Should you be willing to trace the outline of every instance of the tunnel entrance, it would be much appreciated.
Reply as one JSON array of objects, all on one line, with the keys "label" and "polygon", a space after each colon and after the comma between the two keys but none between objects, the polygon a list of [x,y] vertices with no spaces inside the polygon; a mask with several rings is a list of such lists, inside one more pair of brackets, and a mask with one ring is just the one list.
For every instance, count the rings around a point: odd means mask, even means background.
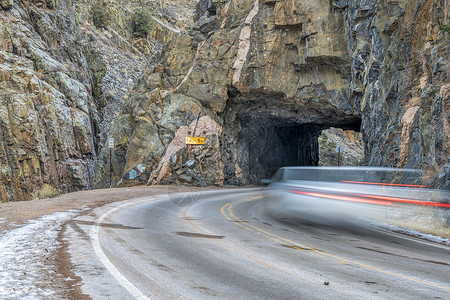
[{"label": "tunnel entrance", "polygon": [[224,184],[239,185],[260,185],[263,178],[271,178],[277,169],[284,166],[317,166],[319,162],[319,146],[318,139],[322,131],[333,126],[345,129],[359,130],[361,122],[359,118],[354,116],[344,116],[334,115],[335,123],[331,122],[326,111],[321,111],[315,106],[306,107],[300,103],[286,100],[282,95],[252,93],[251,95],[231,94],[222,117],[224,126],[221,141],[221,155],[224,168]]},{"label": "tunnel entrance", "polygon": [[[270,125],[255,127],[258,121],[253,120],[248,123],[244,121],[243,126],[237,141],[246,151],[243,153],[240,161],[244,167],[243,172],[249,184],[259,184],[261,178],[269,178],[274,174],[276,170],[282,166],[317,166],[319,159],[318,137],[323,127],[310,125],[285,124],[281,125]],[[258,120],[262,125],[265,120]],[[269,124],[274,122],[268,122]],[[248,161],[243,160],[248,159]]]}]

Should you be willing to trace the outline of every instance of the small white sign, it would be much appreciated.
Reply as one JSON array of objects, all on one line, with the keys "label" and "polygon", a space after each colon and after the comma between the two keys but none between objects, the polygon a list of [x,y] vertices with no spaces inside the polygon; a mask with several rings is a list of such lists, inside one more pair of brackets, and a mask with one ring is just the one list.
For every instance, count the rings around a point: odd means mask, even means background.
[{"label": "small white sign", "polygon": [[109,138],[108,141],[108,148],[114,148],[114,138]]},{"label": "small white sign", "polygon": [[339,146],[335,148],[337,149],[335,150],[337,154],[338,153],[342,153],[343,152],[343,148]]}]

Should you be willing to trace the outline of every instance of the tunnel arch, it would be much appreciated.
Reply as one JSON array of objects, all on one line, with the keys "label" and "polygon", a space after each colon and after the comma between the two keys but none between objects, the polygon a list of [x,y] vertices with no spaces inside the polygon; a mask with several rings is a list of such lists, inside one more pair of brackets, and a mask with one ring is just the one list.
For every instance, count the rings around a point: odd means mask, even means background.
[{"label": "tunnel arch", "polygon": [[361,121],[360,117],[352,112],[346,112],[326,103],[306,101],[295,99],[286,99],[283,94],[260,91],[242,94],[233,89],[229,89],[229,98],[222,116],[223,130],[220,148],[222,160],[224,167],[224,183],[234,185],[245,185],[260,184],[262,178],[270,178],[279,167],[286,166],[317,166],[319,162],[319,148],[318,139],[322,131],[331,127],[360,131]]}]

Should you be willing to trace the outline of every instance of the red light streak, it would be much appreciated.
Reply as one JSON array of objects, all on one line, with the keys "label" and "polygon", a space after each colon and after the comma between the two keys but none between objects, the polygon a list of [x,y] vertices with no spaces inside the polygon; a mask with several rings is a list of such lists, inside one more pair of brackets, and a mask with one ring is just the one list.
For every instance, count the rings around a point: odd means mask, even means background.
[{"label": "red light streak", "polygon": [[433,202],[414,200],[401,198],[385,196],[373,195],[367,195],[372,198],[377,199],[388,201],[404,203],[420,205],[428,206],[432,206],[446,208],[450,208],[450,203],[443,203]]},{"label": "red light streak", "polygon": [[385,183],[368,182],[350,181],[341,181],[339,182],[348,183],[360,184],[377,185],[393,186],[410,187],[425,188],[428,186],[422,185],[413,185],[403,184]]},{"label": "red light streak", "polygon": [[300,191],[288,190],[293,193],[294,193],[323,198],[335,200],[364,203],[372,204],[385,205],[392,205],[392,203],[388,201],[384,200],[374,200],[363,198],[354,197],[342,196],[326,194],[319,193],[305,192]]},{"label": "red light streak", "polygon": [[431,206],[443,208],[450,208],[450,203],[444,203],[423,201],[415,200],[393,197],[377,195],[372,195],[356,194],[353,196],[343,196],[339,195],[327,194],[315,192],[306,192],[293,190],[289,190],[289,192],[293,193],[322,198],[345,201],[364,203],[382,205],[388,206],[393,205],[394,202],[426,206]]}]

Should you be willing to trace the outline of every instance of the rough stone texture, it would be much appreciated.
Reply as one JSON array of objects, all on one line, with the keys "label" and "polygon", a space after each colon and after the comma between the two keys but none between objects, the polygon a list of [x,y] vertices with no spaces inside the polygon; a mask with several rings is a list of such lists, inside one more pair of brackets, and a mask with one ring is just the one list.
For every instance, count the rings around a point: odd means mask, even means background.
[{"label": "rough stone texture", "polygon": [[63,192],[92,188],[95,171],[94,162],[105,142],[111,121],[122,107],[122,103],[147,64],[148,55],[153,55],[153,50],[161,48],[162,44],[150,37],[146,40],[132,36],[128,23],[134,10],[144,7],[153,11],[155,37],[164,41],[180,33],[178,27],[189,26],[193,21],[186,21],[186,15],[192,14],[194,7],[191,0],[177,1],[165,1],[165,5],[172,5],[163,15],[163,8],[157,0],[131,1],[104,0],[104,4],[110,15],[109,28],[98,29],[93,26],[90,10],[95,1],[91,0],[71,1],[35,0],[0,0],[0,52],[0,201],[25,200],[42,193],[37,191],[49,186],[54,187]]},{"label": "rough stone texture", "polygon": [[[194,119],[193,108],[208,116],[222,129],[218,149],[208,145],[203,151],[222,158],[224,183],[241,184],[256,183],[258,178],[267,175],[282,164],[317,164],[317,139],[322,129],[333,126],[345,129],[361,129],[364,139],[366,163],[370,165],[421,168],[432,174],[438,173],[450,151],[449,130],[449,51],[448,34],[439,31],[439,25],[447,22],[448,8],[445,0],[409,0],[397,1],[375,0],[304,1],[296,0],[233,0],[220,2],[204,0],[197,7],[197,22],[192,31],[171,42],[161,56],[159,63],[148,71],[133,91],[124,114],[130,121],[111,133],[128,132],[134,142],[121,148],[123,155],[117,157],[116,183],[135,166],[145,166],[145,171],[136,178],[141,182],[153,182],[160,165],[169,166],[171,171],[163,170],[170,182],[201,183],[212,179],[201,172],[190,175],[190,179],[180,176],[171,176],[184,168],[183,162],[175,160],[168,165],[168,147],[179,129],[192,123]],[[195,163],[204,171],[218,166],[200,162],[194,157]],[[185,99],[187,108],[174,101],[174,97]],[[187,147],[177,149],[178,156],[187,155]],[[215,183],[222,181],[222,174],[216,173]],[[294,142],[284,142],[291,136]],[[284,158],[267,159],[268,156]]]},{"label": "rough stone texture", "polygon": [[[108,20],[108,24],[105,29],[108,40],[122,50],[130,51],[138,55],[143,54],[152,55],[155,49],[175,37],[180,35],[182,30],[193,25],[192,14],[195,8],[195,0],[131,0],[127,1],[115,0],[79,0],[74,3],[74,7],[78,14],[81,23],[93,25],[92,18],[90,11],[94,4],[99,5],[107,12]],[[148,39],[133,35],[130,24],[131,17],[135,11],[144,10],[151,16],[150,23],[151,30]]]},{"label": "rough stone texture", "polygon": [[[443,171],[440,175],[439,173],[439,178],[441,187],[445,189],[450,190],[450,157],[447,157],[447,162],[444,166]],[[449,215],[450,217],[450,214]]]},{"label": "rough stone texture", "polygon": [[58,7],[41,2],[32,4],[26,1],[16,1],[9,11],[0,11],[0,98],[0,189],[1,201],[30,199],[32,192],[47,184],[66,192],[92,187],[93,162],[98,146],[96,139],[102,106],[97,100],[93,91],[99,89],[99,82],[105,69],[104,64],[94,51],[86,44],[78,42],[80,37],[72,9],[66,2],[58,2]]},{"label": "rough stone texture", "polygon": [[450,152],[449,113],[448,109],[449,97],[448,89],[449,75],[449,48],[448,34],[439,31],[439,25],[445,23],[448,15],[448,7],[445,1],[410,1],[349,1],[345,10],[349,50],[352,57],[352,69],[350,91],[353,98],[358,100],[362,115],[362,130],[366,146],[366,158],[369,165],[421,168],[435,174],[439,172]]},{"label": "rough stone texture", "polygon": [[[225,183],[240,184],[257,183],[261,176],[270,176],[273,171],[282,164],[318,164],[318,146],[317,139],[322,129],[332,125],[344,127],[359,127],[360,121],[358,113],[349,99],[348,86],[351,64],[347,51],[344,31],[336,35],[335,28],[345,28],[345,18],[341,12],[334,12],[329,1],[265,1],[229,1],[211,14],[202,17],[190,33],[172,41],[161,55],[160,63],[147,72],[131,94],[124,116],[130,121],[118,126],[111,134],[120,136],[121,132],[131,133],[131,142],[120,149],[126,158],[116,155],[117,163],[116,183],[129,177],[130,170],[139,165],[145,165],[145,170],[134,181],[153,183],[161,165],[168,166],[163,173],[168,174],[167,181],[196,184],[210,183],[221,184]],[[185,161],[175,159],[170,163],[169,146],[181,128],[192,125],[200,115],[209,117],[215,124],[212,128],[222,128],[220,137],[207,130],[204,134],[211,143],[200,147],[192,159],[199,168],[184,177]],[[212,174],[205,171],[222,167],[199,157],[220,158],[223,170]],[[176,157],[189,157],[189,147],[178,145]]]},{"label": "rough stone texture", "polygon": [[5,10],[11,9],[14,3],[13,0],[0,0],[0,7]]},{"label": "rough stone texture", "polygon": [[[440,173],[446,157],[450,155],[449,124],[450,95],[449,76],[449,33],[439,32],[439,25],[447,22],[448,8],[445,0],[316,0],[260,0],[200,1],[196,23],[184,21],[191,0],[166,2],[172,9],[161,7],[161,1],[129,1],[121,7],[121,1],[105,0],[113,22],[104,30],[92,29],[89,11],[93,1],[14,0],[1,2],[0,19],[0,136],[0,177],[2,201],[29,199],[32,190],[47,184],[58,187],[62,192],[107,185],[108,148],[101,149],[106,137],[100,128],[116,139],[113,166],[114,184],[170,182],[197,184],[254,184],[281,165],[305,164],[313,165],[318,163],[318,138],[322,130],[331,126],[346,129],[361,129],[364,138],[366,164],[375,165],[421,168],[432,174]],[[154,20],[167,29],[161,36],[175,37],[154,60],[127,96],[144,67],[139,60],[141,54],[149,54],[159,44],[154,39],[144,40],[133,37],[127,27],[127,18],[133,10],[144,6],[154,11]],[[206,137],[206,145],[191,147],[182,145],[182,137],[188,133]],[[180,27],[192,27],[188,34],[170,35],[171,27]],[[101,117],[105,113],[116,122],[111,124]],[[115,114],[126,100],[121,114]],[[111,46],[121,48],[115,54]],[[121,54],[130,56],[121,60]]]}]

